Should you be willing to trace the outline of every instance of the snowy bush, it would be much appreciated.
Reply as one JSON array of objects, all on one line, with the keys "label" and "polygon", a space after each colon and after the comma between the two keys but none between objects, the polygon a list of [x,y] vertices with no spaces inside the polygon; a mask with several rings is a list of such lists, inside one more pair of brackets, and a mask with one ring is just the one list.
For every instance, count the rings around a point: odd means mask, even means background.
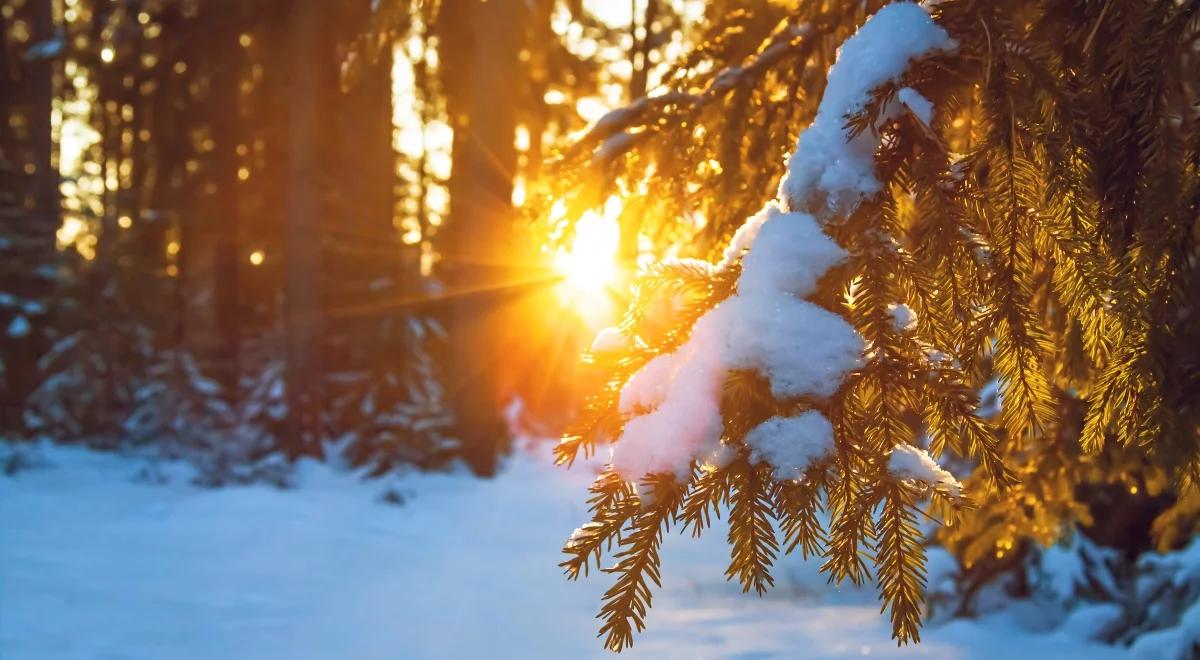
[{"label": "snowy bush", "polygon": [[136,389],[152,358],[152,334],[145,326],[132,322],[119,321],[105,327],[84,329],[58,338],[37,364],[43,379],[30,396],[25,409],[26,426],[34,432],[69,441],[92,440],[102,445],[113,445],[123,417],[137,398]]},{"label": "snowy bush", "polygon": [[258,375],[247,380],[246,394],[236,405],[229,402],[217,382],[203,374],[193,356],[181,351],[168,351],[161,354],[135,392],[135,405],[122,422],[122,440],[128,446],[151,450],[155,456],[166,459],[182,458],[197,467],[196,483],[209,486],[260,481],[287,486],[288,464],[280,453],[269,423],[272,409],[279,415],[279,391],[272,397],[281,376],[278,364],[269,364]]},{"label": "snowy bush", "polygon": [[381,475],[403,464],[430,468],[441,467],[454,458],[460,446],[451,429],[453,421],[432,349],[446,340],[445,331],[434,318],[393,314],[377,321],[378,332],[388,350],[384,355],[370,355],[366,364],[358,368],[330,375],[328,380],[331,399],[326,424],[334,440],[331,448],[341,453],[350,465],[367,467],[372,474]]},{"label": "snowy bush", "polygon": [[1005,568],[985,573],[963,571],[952,555],[940,547],[929,550],[929,590],[927,595],[933,617],[941,623],[960,615],[978,616],[1009,609],[1027,601],[1038,615],[1026,625],[1043,630],[1052,629],[1071,637],[1129,647],[1132,657],[1148,660],[1188,660],[1200,653],[1200,547],[1200,538],[1180,550],[1164,553],[1147,551],[1131,562],[1115,550],[1098,546],[1078,529],[1062,542],[1043,548],[1031,545]]},{"label": "snowy bush", "polygon": [[1139,558],[1137,565],[1132,615],[1119,639],[1130,642],[1134,657],[1142,659],[1186,660],[1200,656],[1200,537],[1181,550],[1164,554],[1148,553]]}]

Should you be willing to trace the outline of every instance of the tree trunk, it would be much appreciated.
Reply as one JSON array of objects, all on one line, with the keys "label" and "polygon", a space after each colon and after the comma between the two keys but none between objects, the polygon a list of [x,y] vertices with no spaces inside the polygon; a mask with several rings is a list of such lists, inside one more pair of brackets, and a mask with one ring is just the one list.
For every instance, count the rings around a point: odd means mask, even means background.
[{"label": "tree trunk", "polygon": [[[379,334],[384,321],[401,311],[393,304],[404,294],[405,268],[416,269],[403,258],[398,232],[393,223],[395,211],[396,159],[392,144],[391,55],[388,51],[375,63],[363,63],[363,71],[353,86],[338,95],[336,131],[329,131],[328,162],[332,162],[332,217],[337,219],[336,225],[329,227],[326,257],[326,293],[329,305],[325,330],[328,340],[327,367],[331,370],[362,370],[383,369],[399,373],[403,366],[389,359],[402,352],[379,344],[387,340]],[[340,30],[343,41],[348,41],[367,20],[372,0],[355,0],[353,6],[342,10]],[[388,363],[381,366],[377,356],[389,355]]]},{"label": "tree trunk", "polygon": [[632,68],[630,87],[630,99],[634,100],[646,95],[648,86],[648,75],[651,64],[649,54],[655,48],[654,23],[657,19],[659,11],[658,0],[647,0],[641,23],[642,30],[638,30],[637,0],[632,0],[632,27],[633,46],[630,57]]},{"label": "tree trunk", "polygon": [[321,107],[321,69],[328,54],[319,45],[322,41],[323,3],[295,0],[291,9],[291,68],[287,127],[288,143],[287,220],[285,242],[285,265],[286,389],[288,416],[284,446],[291,456],[320,453],[321,368],[320,359],[320,227],[323,201],[319,193],[317,136],[322,134]]},{"label": "tree trunk", "polygon": [[[31,305],[45,305],[54,286],[55,234],[60,222],[59,177],[54,165],[51,127],[54,59],[44,48],[40,56],[31,56],[27,50],[56,38],[51,0],[30,0],[17,15],[30,27],[30,37],[23,48],[8,39],[11,16],[0,20],[0,36],[4,41],[0,77],[4,84],[0,136],[0,184],[6,222],[6,245],[0,250],[2,290],[29,303],[19,308],[0,310],[0,356],[5,362],[4,400],[0,402],[0,430],[22,431],[24,400],[41,380],[36,361],[48,347],[49,338],[43,327],[50,309],[36,313]],[[19,316],[24,319],[28,332],[11,332]],[[11,121],[19,115],[25,122]]]},{"label": "tree trunk", "polygon": [[445,276],[456,295],[450,314],[450,331],[454,347],[450,362],[448,387],[466,460],[478,474],[493,474],[500,445],[507,440],[493,374],[504,367],[495,348],[504,286],[514,268],[506,260],[514,217],[511,199],[516,160],[514,137],[516,125],[515,101],[521,87],[519,62],[529,11],[526,0],[491,0],[482,3],[461,1],[443,3],[442,12],[446,24],[445,63],[451,82],[447,86],[449,113],[454,122],[453,173],[450,183],[451,210],[442,250]]},{"label": "tree trunk", "polygon": [[219,42],[213,45],[216,56],[210,78],[211,84],[210,92],[214,146],[210,194],[208,198],[215,235],[213,262],[213,298],[216,333],[216,345],[212,355],[214,372],[226,398],[233,403],[239,399],[240,380],[240,329],[239,278],[241,259],[239,209],[240,187],[237,148],[241,134],[241,117],[238,99],[241,80],[242,49],[239,44],[239,32],[242,24],[238,3],[230,6],[211,17],[213,27],[212,34]]}]

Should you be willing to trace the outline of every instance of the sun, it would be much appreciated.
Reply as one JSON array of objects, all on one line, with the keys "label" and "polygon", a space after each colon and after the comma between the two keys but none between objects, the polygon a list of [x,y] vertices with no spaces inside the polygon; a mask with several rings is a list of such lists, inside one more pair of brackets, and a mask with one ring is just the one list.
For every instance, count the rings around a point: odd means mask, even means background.
[{"label": "sun", "polygon": [[580,253],[573,250],[568,253],[561,253],[555,257],[555,267],[564,277],[564,283],[572,290],[579,293],[600,293],[612,282],[615,275],[615,267],[602,258],[588,252]]},{"label": "sun", "polygon": [[620,201],[613,197],[605,206],[603,213],[587,212],[575,224],[573,237],[569,249],[561,249],[554,255],[553,266],[563,277],[563,283],[572,297],[587,297],[596,296],[615,284],[618,276],[619,225],[617,220],[620,210]]},{"label": "sun", "polygon": [[588,328],[593,330],[612,324],[618,311],[622,270],[619,259],[621,199],[615,196],[609,199],[600,210],[585,212],[573,225],[574,231],[570,241],[552,253],[551,266],[559,277],[554,290],[562,308],[570,310]]}]

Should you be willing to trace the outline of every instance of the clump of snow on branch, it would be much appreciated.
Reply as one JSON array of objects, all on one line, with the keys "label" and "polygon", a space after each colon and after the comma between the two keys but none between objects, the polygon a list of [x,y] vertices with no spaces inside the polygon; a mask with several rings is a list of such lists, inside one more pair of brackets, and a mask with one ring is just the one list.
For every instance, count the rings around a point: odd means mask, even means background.
[{"label": "clump of snow on branch", "polygon": [[[848,141],[845,126],[847,118],[862,111],[870,99],[870,90],[900,78],[912,59],[955,47],[955,43],[940,26],[936,25],[923,8],[911,3],[895,3],[883,7],[840,47],[837,61],[830,69],[827,86],[814,121],[799,137],[795,151],[788,161],[787,173],[780,185],[779,195],[789,210],[810,212],[820,216],[847,213],[865,196],[879,192],[881,185],[874,174],[874,157],[880,138],[874,131],[864,130]],[[928,110],[911,95],[901,99],[920,116]]]},{"label": "clump of snow on branch", "polygon": [[911,480],[924,483],[941,492],[956,498],[961,496],[962,485],[954,476],[944,469],[924,450],[907,444],[898,444],[894,448],[889,461],[889,472],[895,477],[902,480]]},{"label": "clump of snow on branch", "polygon": [[784,399],[812,395],[825,398],[835,393],[846,373],[859,366],[864,341],[842,317],[805,300],[786,294],[748,296],[740,293],[724,303],[729,321],[725,349],[730,369],[754,369],[768,379],[773,396]]},{"label": "clump of snow on branch", "polygon": [[903,304],[896,304],[888,306],[891,314],[893,329],[900,332],[916,328],[917,318],[916,313],[909,307]]},{"label": "clump of snow on branch", "polygon": [[622,391],[619,406],[620,412],[628,414],[653,409],[629,420],[613,453],[613,466],[619,473],[632,480],[649,473],[672,472],[682,477],[688,471],[692,460],[718,453],[724,422],[718,405],[722,380],[727,370],[721,351],[727,314],[718,306],[697,321],[687,342],[675,352],[656,357],[632,378]]},{"label": "clump of snow on branch", "polygon": [[774,417],[759,425],[746,434],[745,441],[751,452],[751,458],[757,462],[766,462],[773,466],[776,479],[798,479],[809,465],[832,452],[834,448],[832,424],[824,417],[813,411],[808,411],[794,417]]},{"label": "clump of snow on branch", "polygon": [[[879,140],[868,131],[851,139],[844,125],[847,116],[862,110],[874,88],[901,77],[911,59],[954,46],[948,35],[918,6],[902,2],[884,7],[842,46],[815,121],[801,136],[780,189],[780,198],[749,219],[735,233],[716,268],[721,271],[741,262],[736,292],[697,320],[687,341],[675,351],[652,359],[626,383],[620,395],[619,412],[630,417],[613,449],[612,465],[627,480],[651,473],[689,474],[693,460],[718,463],[728,459],[720,404],[724,379],[733,370],[753,370],[767,380],[774,398],[830,397],[861,359],[864,341],[843,318],[804,299],[813,293],[821,276],[848,255],[823,231],[820,223],[834,213],[845,213],[880,186],[874,175],[874,155]],[[775,418],[754,429],[746,438],[755,458],[770,463],[781,478],[791,478],[832,447],[832,425],[818,412],[810,411],[794,418]],[[908,478],[930,478],[943,485],[957,482],[922,453],[937,473],[921,461],[899,462],[901,467],[915,471]],[[615,330],[607,330],[595,339],[594,350],[620,348]],[[915,96],[906,95],[911,108],[920,116],[928,114]]]},{"label": "clump of snow on branch", "polygon": [[766,216],[756,234],[752,250],[743,258],[743,269],[738,282],[738,294],[753,295],[758,292],[785,293],[801,296],[809,295],[815,288],[820,276],[847,256],[846,252],[824,233],[812,217],[804,214],[786,214],[778,204],[771,202],[757,216]]},{"label": "clump of snow on branch", "polygon": [[897,99],[911,110],[918,119],[927,127],[931,125],[933,108],[932,102],[927,99],[917,91],[909,87],[900,89],[897,95]]},{"label": "clump of snow on branch", "polygon": [[[1139,659],[1157,659],[1182,660],[1195,657],[1195,650],[1200,644],[1200,538],[1194,538],[1183,549],[1161,555],[1151,554],[1143,555],[1137,562],[1137,578],[1134,599],[1140,625],[1133,633],[1139,635],[1131,647],[1132,657]],[[1145,632],[1145,628],[1153,628],[1152,632]]]},{"label": "clump of snow on branch", "polygon": [[575,529],[564,545],[564,549],[570,549],[575,547],[589,536],[603,527],[600,523],[593,522],[589,522]]},{"label": "clump of snow on branch", "polygon": [[761,228],[768,218],[772,209],[780,208],[777,202],[772,201],[760,211],[746,220],[735,232],[724,252],[722,258],[717,265],[717,270],[723,270],[733,265],[744,255],[756,238]]},{"label": "clump of snow on branch", "polygon": [[694,459],[719,462],[722,451],[723,419],[720,409],[721,386],[730,370],[753,369],[768,379],[774,397],[831,396],[847,373],[858,364],[863,346],[862,339],[844,319],[800,297],[814,292],[819,275],[845,257],[845,252],[821,231],[812,215],[784,212],[773,203],[764,210],[757,235],[744,258],[744,269],[736,293],[697,320],[687,341],[675,352],[658,356],[646,364],[622,389],[619,412],[632,415],[612,455],[615,470],[631,479],[647,473],[671,472],[683,477]]},{"label": "clump of snow on branch", "polygon": [[1040,590],[1047,592],[1049,596],[1061,603],[1066,603],[1077,599],[1080,594],[1092,590],[1097,590],[1114,600],[1122,598],[1121,589],[1113,572],[1119,561],[1116,550],[1098,546],[1077,530],[1067,541],[1055,544],[1042,550],[1034,568],[1030,581]]}]

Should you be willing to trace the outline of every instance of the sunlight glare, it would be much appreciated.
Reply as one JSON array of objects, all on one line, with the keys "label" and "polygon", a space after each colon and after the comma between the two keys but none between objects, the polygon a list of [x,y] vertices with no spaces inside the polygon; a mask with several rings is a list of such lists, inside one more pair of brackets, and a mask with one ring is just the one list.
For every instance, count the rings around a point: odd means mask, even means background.
[{"label": "sunlight glare", "polygon": [[618,275],[617,260],[619,245],[619,228],[618,219],[621,209],[621,200],[614,196],[607,200],[602,213],[591,211],[584,214],[575,225],[575,232],[569,250],[561,250],[554,256],[554,268],[564,276],[564,282],[573,293],[582,294],[588,297],[599,293],[614,283]]},{"label": "sunlight glare", "polygon": [[627,2],[615,2],[611,0],[583,0],[584,7],[593,15],[610,28],[618,29],[628,27],[632,21],[634,10],[634,5]]}]

